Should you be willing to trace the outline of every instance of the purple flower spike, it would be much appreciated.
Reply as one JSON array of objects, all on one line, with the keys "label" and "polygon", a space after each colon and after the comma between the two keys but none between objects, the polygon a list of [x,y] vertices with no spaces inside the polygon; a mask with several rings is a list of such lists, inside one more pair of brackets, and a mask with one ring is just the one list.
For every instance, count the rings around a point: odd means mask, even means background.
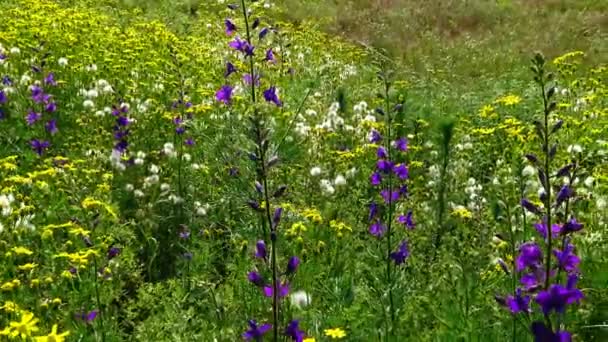
[{"label": "purple flower spike", "polygon": [[226,35],[230,36],[236,32],[237,28],[235,24],[229,19],[226,19],[225,22],[225,29]]},{"label": "purple flower spike", "polygon": [[8,99],[4,91],[2,90],[0,90],[0,104],[4,104],[7,103]]},{"label": "purple flower spike", "polygon": [[283,208],[282,207],[278,207],[277,209],[276,207],[273,217],[273,227],[276,228],[280,221],[283,210]]},{"label": "purple flower spike", "polygon": [[250,320],[248,324],[249,324],[249,329],[241,335],[245,341],[262,341],[263,336],[273,327],[269,323],[263,324],[258,326],[258,323],[254,320]]},{"label": "purple flower spike", "polygon": [[275,86],[271,86],[270,88],[264,91],[264,97],[267,102],[271,102],[275,104],[276,106],[281,107],[282,103],[279,98],[277,94],[276,88]]},{"label": "purple flower spike", "polygon": [[558,313],[563,313],[567,305],[571,304],[576,301],[579,301],[582,297],[582,293],[577,288],[569,289],[558,284],[554,284],[550,286],[548,290],[539,292],[536,297],[536,301],[541,307],[544,314],[547,315],[554,311]]},{"label": "purple flower spike", "polygon": [[216,92],[216,99],[218,102],[222,102],[227,105],[230,105],[232,98],[232,93],[233,89],[230,85],[225,85]]},{"label": "purple flower spike", "polygon": [[380,160],[378,160],[376,164],[377,169],[385,173],[389,173],[393,168],[394,164],[390,161],[382,159]]},{"label": "purple flower spike", "polygon": [[393,259],[396,265],[400,265],[403,264],[409,255],[408,245],[406,240],[402,241],[397,250],[391,253],[390,254],[390,258]]},{"label": "purple flower spike", "polygon": [[380,193],[385,203],[390,204],[388,203],[393,203],[399,200],[400,194],[400,192],[396,190],[392,191],[387,190],[389,189],[384,189]]},{"label": "purple flower spike", "polygon": [[[537,230],[542,237],[546,240],[548,235],[547,231],[547,227],[545,222],[541,222],[543,223],[537,223],[534,225],[536,230]],[[551,234],[551,238],[555,238],[556,237],[560,234],[561,230],[561,226],[558,224],[552,224]]]},{"label": "purple flower spike", "polygon": [[251,75],[252,74],[248,74],[248,73],[243,75],[243,80],[246,85],[251,86],[253,82],[255,86],[259,86],[260,84],[260,75],[258,74],[255,75],[254,80]]}]

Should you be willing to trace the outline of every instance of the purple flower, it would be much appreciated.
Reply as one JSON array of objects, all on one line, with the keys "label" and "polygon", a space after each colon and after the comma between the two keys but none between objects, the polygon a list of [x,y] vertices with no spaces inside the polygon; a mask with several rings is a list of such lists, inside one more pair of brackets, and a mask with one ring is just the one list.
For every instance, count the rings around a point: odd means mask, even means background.
[{"label": "purple flower", "polygon": [[580,300],[582,297],[582,293],[577,288],[569,289],[557,284],[552,284],[548,290],[539,292],[536,297],[536,301],[541,307],[544,314],[547,315],[554,311],[558,313],[563,313],[567,305]]},{"label": "purple flower", "polygon": [[41,115],[40,113],[37,113],[32,110],[30,110],[27,115],[26,118],[27,123],[31,126],[39,120],[40,120],[42,116]]},{"label": "purple flower", "polygon": [[558,331],[554,333],[551,329],[546,326],[543,322],[536,321],[532,323],[531,329],[535,339],[535,342],[572,342],[571,334],[566,331]]},{"label": "purple flower", "polygon": [[259,33],[259,38],[260,40],[264,38],[269,32],[269,29],[267,28],[263,28]]},{"label": "purple flower", "polygon": [[56,86],[57,84],[54,78],[54,73],[51,72],[45,77],[44,82],[47,85]]},{"label": "purple flower", "polygon": [[195,145],[195,140],[194,142],[193,138],[189,137],[191,138],[187,138],[185,141],[185,144],[189,146],[191,146]]},{"label": "purple flower", "polygon": [[119,255],[121,251],[119,248],[115,247],[110,247],[107,254],[107,258],[110,260],[114,258]]},{"label": "purple flower", "polygon": [[405,138],[399,138],[399,139],[395,141],[395,146],[398,150],[406,152],[408,148],[408,140]]},{"label": "purple flower", "polygon": [[298,257],[294,256],[292,256],[289,260],[287,265],[286,274],[289,275],[295,273],[300,263],[300,259]]},{"label": "purple flower", "polygon": [[397,164],[399,165],[395,166],[393,170],[395,174],[396,175],[402,180],[404,180],[408,178],[409,176],[409,171],[407,165],[403,164]]},{"label": "purple flower", "polygon": [[258,74],[255,75],[255,80],[253,80],[251,74],[247,73],[243,75],[243,80],[245,84],[251,86],[253,81],[256,87],[260,85],[260,75]]},{"label": "purple flower", "polygon": [[384,233],[386,229],[386,227],[378,221],[374,222],[369,228],[369,232],[373,235],[377,237],[381,237]]},{"label": "purple flower", "polygon": [[276,228],[280,221],[281,216],[283,211],[283,207],[279,207],[275,209],[273,217],[273,228]]},{"label": "purple flower", "polygon": [[259,240],[256,244],[256,248],[255,257],[258,258],[262,259],[266,259],[267,253],[266,245],[264,241],[263,240]]},{"label": "purple flower", "polygon": [[226,65],[226,70],[224,74],[224,77],[227,78],[233,73],[237,72],[237,70],[235,66],[231,63],[229,61]]},{"label": "purple flower", "polygon": [[259,287],[262,287],[264,284],[264,280],[260,273],[256,271],[252,271],[248,273],[247,277],[250,282]]},{"label": "purple flower", "polygon": [[409,255],[409,249],[408,251],[407,241],[403,240],[405,241],[402,241],[397,250],[391,253],[390,254],[390,258],[393,259],[396,265],[400,265],[403,264]]},{"label": "purple flower", "polygon": [[240,37],[237,36],[233,41],[229,42],[228,46],[229,45],[232,48],[238,51],[244,51],[246,45],[248,44],[246,40],[241,40]]},{"label": "purple flower", "polygon": [[0,90],[0,104],[5,104],[8,100],[8,99],[4,91],[2,90]]},{"label": "purple flower", "polygon": [[515,296],[511,296],[511,295],[506,298],[506,304],[509,308],[512,313],[515,314],[522,312],[526,313],[530,312],[529,305],[530,300],[530,296],[522,296],[522,291],[518,288],[516,292]]},{"label": "purple flower", "polygon": [[271,87],[263,92],[265,100],[268,102],[271,102],[280,107],[282,106],[282,103],[278,97],[275,86],[271,86]]},{"label": "purple flower", "polygon": [[179,237],[184,240],[189,238],[191,234],[189,230],[185,229],[183,230],[179,233]]},{"label": "purple flower", "polygon": [[222,102],[228,106],[231,102],[233,88],[232,87],[228,85],[223,85],[216,93],[216,99],[218,102]]},{"label": "purple flower", "polygon": [[578,266],[580,262],[580,258],[573,253],[574,247],[571,243],[567,243],[563,251],[555,249],[553,252],[555,256],[558,261],[558,266],[565,271],[569,273],[578,273]]},{"label": "purple flower", "polygon": [[43,141],[36,139],[30,140],[30,144],[33,150],[40,156],[44,153],[44,151],[50,147],[50,143],[47,141]]},{"label": "purple flower", "polygon": [[406,215],[400,215],[398,218],[398,222],[405,225],[408,229],[412,229],[415,228],[415,224],[413,220],[413,213],[410,209]]},{"label": "purple flower", "polygon": [[385,189],[380,192],[380,193],[385,203],[390,204],[388,203],[392,203],[397,202],[400,196],[400,192],[396,190],[390,191],[387,189]]},{"label": "purple flower", "polygon": [[530,267],[533,269],[537,268],[541,264],[542,260],[542,252],[540,248],[537,244],[532,242],[524,243],[520,248],[520,253],[516,260],[516,267],[517,271],[523,271],[526,267]]},{"label": "purple flower", "polygon": [[545,268],[540,268],[535,269],[530,273],[525,274],[521,276],[520,282],[523,286],[526,291],[535,291],[543,284],[546,277]]},{"label": "purple flower", "polygon": [[383,159],[384,159],[388,158],[388,154],[386,148],[382,146],[379,146],[377,150],[377,157]]},{"label": "purple flower", "polygon": [[58,131],[58,130],[55,119],[52,119],[46,123],[45,127],[47,131],[48,132],[53,135],[57,133]]},{"label": "purple flower", "polygon": [[8,86],[12,85],[12,81],[9,76],[5,75],[2,79],[3,86],[4,85]]},{"label": "purple flower", "polygon": [[370,179],[370,183],[375,186],[380,185],[382,180],[381,174],[377,172],[375,172],[371,175]]},{"label": "purple flower", "polygon": [[566,235],[570,233],[579,231],[584,228],[582,223],[578,223],[575,218],[572,218],[563,225],[561,229],[561,235]]},{"label": "purple flower", "polygon": [[50,102],[46,104],[45,109],[46,112],[52,113],[56,111],[57,107],[55,102]]},{"label": "purple flower", "polygon": [[376,166],[377,169],[385,173],[389,173],[392,169],[394,164],[390,161],[383,159],[377,161]]},{"label": "purple flower", "polygon": [[530,212],[535,214],[540,215],[541,213],[540,209],[535,205],[528,200],[526,199],[522,199],[521,202],[522,207],[523,207]]},{"label": "purple flower", "polygon": [[375,218],[378,213],[378,205],[374,202],[372,202],[369,207],[369,216],[368,220],[371,221]]},{"label": "purple flower", "polygon": [[31,85],[31,96],[32,100],[36,103],[40,103],[43,102],[43,98],[44,94],[42,88],[37,85],[33,85],[32,87]]},{"label": "purple flower", "polygon": [[574,191],[568,186],[564,185],[560,190],[557,195],[556,202],[556,206],[560,206],[563,202],[570,198],[574,195]]},{"label": "purple flower", "polygon": [[299,327],[299,322],[298,320],[294,320],[289,323],[284,332],[284,334],[292,339],[293,341],[298,342],[302,342],[305,335],[304,331],[300,330]]},{"label": "purple flower", "polygon": [[372,143],[377,143],[381,141],[382,140],[382,136],[380,134],[377,130],[373,129],[370,133],[369,141]]},{"label": "purple flower", "polygon": [[231,21],[232,20],[227,19],[225,21],[225,31],[228,36],[229,36],[235,33],[237,29],[236,25]]},{"label": "purple flower", "polygon": [[258,324],[255,320],[251,320],[247,323],[249,324],[249,329],[241,335],[247,341],[262,341],[263,335],[267,333],[273,326],[267,323],[258,326]]},{"label": "purple flower", "polygon": [[[547,238],[547,227],[545,222],[541,222],[543,223],[537,223],[534,225],[536,230],[537,230],[542,237],[546,240]],[[558,224],[552,224],[551,234],[551,238],[555,238],[559,234],[561,230],[561,226]]]},{"label": "purple flower", "polygon": [[271,48],[267,50],[266,55],[264,61],[270,62],[272,63],[276,63],[276,60],[274,54],[272,50],[272,48]]},{"label": "purple flower", "polygon": [[97,316],[99,312],[98,310],[93,310],[89,312],[88,313],[84,312],[76,314],[76,319],[79,319],[83,321],[88,324],[92,323],[92,322]]},{"label": "purple flower", "polygon": [[[278,296],[279,298],[283,298],[287,296],[289,293],[290,288],[289,287],[289,283],[285,282],[281,284],[277,283],[278,291],[277,290]],[[264,286],[263,291],[265,296],[268,297],[273,297],[274,293],[271,285],[266,285],[268,286]]]}]

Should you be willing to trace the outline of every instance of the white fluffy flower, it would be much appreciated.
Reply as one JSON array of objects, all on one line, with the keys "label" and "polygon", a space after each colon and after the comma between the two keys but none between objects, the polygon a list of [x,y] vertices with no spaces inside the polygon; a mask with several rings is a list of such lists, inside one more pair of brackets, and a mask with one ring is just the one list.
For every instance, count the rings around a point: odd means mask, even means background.
[{"label": "white fluffy flower", "polygon": [[575,154],[582,153],[582,147],[580,145],[576,144],[574,145],[569,145],[567,149],[568,153]]},{"label": "white fluffy flower", "polygon": [[321,173],[322,172],[320,167],[312,167],[310,171],[310,175],[314,177],[319,176]]},{"label": "white fluffy flower", "polygon": [[91,89],[89,90],[88,90],[86,95],[87,97],[92,99],[98,97],[99,94],[97,90],[95,89]]},{"label": "white fluffy flower", "polygon": [[140,198],[145,196],[144,192],[138,189],[133,192],[135,197],[136,197]]},{"label": "white fluffy flower", "polygon": [[93,64],[86,66],[85,70],[91,72],[93,72],[97,71],[97,67],[96,64]]},{"label": "white fluffy flower", "polygon": [[85,100],[83,103],[83,107],[88,108],[93,108],[95,105],[93,101],[89,100]]},{"label": "white fluffy flower", "polygon": [[289,297],[290,297],[290,301],[292,305],[298,307],[298,308],[302,308],[309,305],[311,302],[311,296],[307,293],[304,291],[297,291],[292,293]]},{"label": "white fluffy flower", "polygon": [[337,186],[343,186],[347,184],[346,178],[342,175],[337,175],[334,181],[334,184]]},{"label": "white fluffy flower", "polygon": [[160,170],[158,166],[154,164],[151,164],[149,168],[149,172],[153,174],[158,174]]},{"label": "white fluffy flower", "polygon": [[166,183],[162,183],[160,187],[161,191],[166,192],[170,190],[170,185]]},{"label": "white fluffy flower", "polygon": [[522,175],[526,177],[535,176],[537,171],[536,168],[530,165],[527,165],[527,167],[526,165],[522,171]]},{"label": "white fluffy flower", "polygon": [[125,190],[128,192],[130,192],[134,190],[134,188],[133,184],[126,184],[125,186]]},{"label": "white fluffy flower", "polygon": [[10,53],[13,54],[20,54],[21,50],[17,47],[14,47],[10,49]]},{"label": "white fluffy flower", "polygon": [[595,179],[591,176],[588,176],[584,181],[584,185],[589,188],[593,187]]},{"label": "white fluffy flower", "polygon": [[68,61],[67,58],[63,57],[62,57],[58,59],[58,65],[63,67],[68,65]]}]

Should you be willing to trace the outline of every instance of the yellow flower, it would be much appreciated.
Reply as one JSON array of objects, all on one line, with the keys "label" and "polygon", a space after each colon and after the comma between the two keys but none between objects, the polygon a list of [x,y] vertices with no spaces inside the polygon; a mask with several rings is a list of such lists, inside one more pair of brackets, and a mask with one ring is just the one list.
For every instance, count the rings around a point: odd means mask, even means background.
[{"label": "yellow flower", "polygon": [[5,312],[10,313],[18,311],[19,309],[18,305],[14,302],[10,301],[6,301],[3,306],[0,307],[0,309],[4,310]]},{"label": "yellow flower", "polygon": [[25,271],[30,271],[37,267],[38,265],[39,264],[31,263],[26,263],[28,264],[21,265],[17,267],[18,270]]},{"label": "yellow flower", "polygon": [[38,327],[35,326],[39,320],[34,318],[34,315],[30,312],[22,312],[21,322],[10,322],[10,326],[12,330],[11,333],[12,336],[15,337],[19,335],[24,340],[28,337],[30,337],[32,333],[38,331]]},{"label": "yellow flower", "polygon": [[64,332],[60,334],[57,334],[58,325],[54,324],[56,325],[53,325],[52,330],[50,334],[46,336],[35,337],[36,342],[61,342],[65,341],[65,337],[69,335],[71,333],[68,331]]},{"label": "yellow flower", "polygon": [[472,218],[472,213],[467,209],[463,207],[457,207],[452,210],[452,214],[455,216],[466,219]]},{"label": "yellow flower", "polygon": [[500,98],[495,101],[496,103],[500,103],[508,106],[517,104],[521,102],[521,98],[519,96],[515,95],[507,95]]},{"label": "yellow flower", "polygon": [[24,247],[13,247],[12,251],[18,255],[28,255],[28,256],[33,254],[33,252],[28,249]]},{"label": "yellow flower", "polygon": [[316,342],[316,339],[313,337],[309,337],[307,338],[306,338],[302,341],[305,342]]},{"label": "yellow flower", "polygon": [[346,337],[346,335],[345,331],[340,328],[336,328],[332,329],[325,329],[324,331],[325,335],[334,339],[340,339]]}]

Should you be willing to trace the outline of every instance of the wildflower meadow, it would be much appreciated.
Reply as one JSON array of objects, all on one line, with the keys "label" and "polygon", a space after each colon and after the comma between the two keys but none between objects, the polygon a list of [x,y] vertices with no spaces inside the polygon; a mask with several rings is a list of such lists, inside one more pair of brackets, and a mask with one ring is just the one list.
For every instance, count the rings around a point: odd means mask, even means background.
[{"label": "wildflower meadow", "polygon": [[[310,1],[268,0],[139,1],[115,0],[2,0],[0,10],[0,341],[62,342],[67,341],[535,341],[539,342],[608,341],[608,84],[607,5],[601,1],[550,2],[472,1],[474,9],[453,1],[449,23],[429,19],[425,24],[442,29],[423,33],[397,23],[423,24],[432,0],[415,13],[403,1],[331,2]],[[546,30],[586,24],[577,39],[530,29],[529,39],[513,34],[513,45],[495,47],[477,31],[461,32],[473,23],[471,14],[493,8],[498,22],[527,11],[548,23]],[[382,44],[366,38],[384,36]]]}]

